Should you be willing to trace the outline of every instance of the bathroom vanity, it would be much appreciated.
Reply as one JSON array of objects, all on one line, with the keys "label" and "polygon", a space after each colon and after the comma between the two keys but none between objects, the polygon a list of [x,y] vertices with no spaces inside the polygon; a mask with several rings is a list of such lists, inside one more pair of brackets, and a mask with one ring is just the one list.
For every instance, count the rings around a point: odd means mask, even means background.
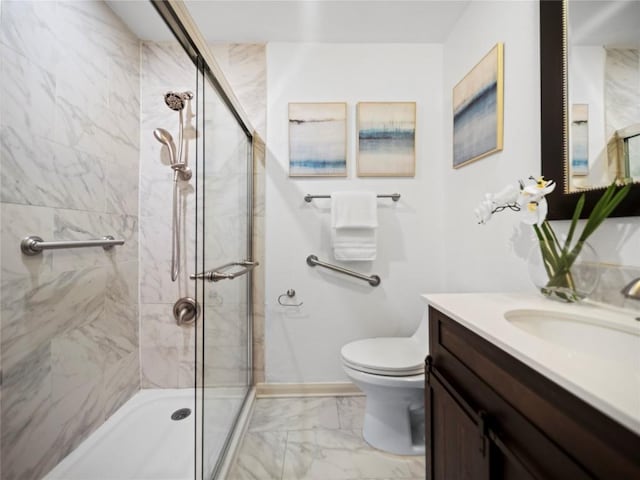
[{"label": "bathroom vanity", "polygon": [[427,480],[485,479],[640,479],[640,324],[633,315],[582,305],[563,305],[535,295],[465,294],[436,294],[423,296],[429,304],[429,352],[425,372]]}]

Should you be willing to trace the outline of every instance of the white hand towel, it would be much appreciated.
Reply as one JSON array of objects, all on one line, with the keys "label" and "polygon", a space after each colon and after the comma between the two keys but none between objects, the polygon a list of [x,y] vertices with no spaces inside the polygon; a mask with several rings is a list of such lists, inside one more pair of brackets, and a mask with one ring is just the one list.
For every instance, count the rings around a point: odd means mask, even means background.
[{"label": "white hand towel", "polygon": [[371,192],[335,192],[331,194],[331,219],[333,228],[374,228],[378,226],[377,217],[377,201],[375,193]]},{"label": "white hand towel", "polygon": [[376,230],[372,228],[340,228],[338,229],[332,229],[332,240],[334,256],[336,260],[349,261],[370,261],[375,260],[377,251]]},{"label": "white hand towel", "polygon": [[331,194],[332,202],[331,216],[332,240],[334,256],[337,260],[350,261],[370,261],[375,259],[377,250],[376,242],[377,214],[377,204],[376,195],[371,192],[336,192]]}]

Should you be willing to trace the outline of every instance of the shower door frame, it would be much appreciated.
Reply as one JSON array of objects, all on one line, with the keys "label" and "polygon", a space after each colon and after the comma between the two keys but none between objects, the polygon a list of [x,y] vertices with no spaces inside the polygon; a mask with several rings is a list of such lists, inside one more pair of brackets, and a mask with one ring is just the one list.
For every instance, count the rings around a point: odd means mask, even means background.
[{"label": "shower door frame", "polygon": [[[247,210],[246,221],[247,229],[246,248],[250,257],[246,260],[253,260],[253,235],[254,231],[253,218],[254,164],[254,139],[256,132],[210,51],[204,38],[193,21],[187,8],[181,0],[149,0],[185,51],[192,60],[202,78],[210,83],[234,117],[247,137]],[[201,473],[197,480],[213,480],[226,473],[230,465],[229,453],[231,448],[243,432],[238,431],[240,421],[252,407],[251,402],[255,397],[255,390],[253,370],[253,273],[249,272],[246,278],[247,312],[246,320],[247,330],[247,390],[240,410],[233,423],[211,477],[204,478],[203,464],[204,456],[197,450],[202,448],[202,441],[198,442],[198,428],[203,425],[196,425],[195,438],[196,452],[194,452],[196,471]],[[202,369],[198,373],[196,358],[196,388],[204,383],[204,363],[201,358]],[[195,265],[196,271],[204,271],[204,265]],[[198,86],[198,90],[204,92],[204,87]],[[196,355],[199,355],[198,345],[196,345]],[[204,385],[200,396],[204,395]],[[199,401],[196,397],[196,410]],[[196,418],[202,422],[203,418],[201,413],[200,419]],[[203,99],[197,103],[204,104]],[[199,405],[203,405],[202,397]],[[202,150],[204,155],[204,141]],[[196,264],[198,258],[196,253]]]}]

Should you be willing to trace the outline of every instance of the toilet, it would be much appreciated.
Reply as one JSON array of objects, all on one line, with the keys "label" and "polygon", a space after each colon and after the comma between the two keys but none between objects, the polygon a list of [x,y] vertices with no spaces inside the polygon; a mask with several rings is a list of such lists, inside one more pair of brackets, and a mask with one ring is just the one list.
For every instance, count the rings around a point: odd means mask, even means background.
[{"label": "toilet", "polygon": [[341,352],[343,367],[347,375],[366,395],[365,415],[363,429],[363,438],[372,446],[381,450],[400,455],[421,455],[425,453],[424,434],[424,364],[428,351],[428,317],[426,309],[418,327],[411,337],[389,337],[365,339],[352,342],[343,346]]}]

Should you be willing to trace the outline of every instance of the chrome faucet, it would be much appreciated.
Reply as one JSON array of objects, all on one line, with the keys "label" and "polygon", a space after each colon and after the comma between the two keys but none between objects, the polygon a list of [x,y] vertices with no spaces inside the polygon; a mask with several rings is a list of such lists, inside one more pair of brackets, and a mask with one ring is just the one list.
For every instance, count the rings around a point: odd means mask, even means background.
[{"label": "chrome faucet", "polygon": [[640,277],[635,279],[622,289],[621,292],[626,298],[630,298],[640,300]]}]

